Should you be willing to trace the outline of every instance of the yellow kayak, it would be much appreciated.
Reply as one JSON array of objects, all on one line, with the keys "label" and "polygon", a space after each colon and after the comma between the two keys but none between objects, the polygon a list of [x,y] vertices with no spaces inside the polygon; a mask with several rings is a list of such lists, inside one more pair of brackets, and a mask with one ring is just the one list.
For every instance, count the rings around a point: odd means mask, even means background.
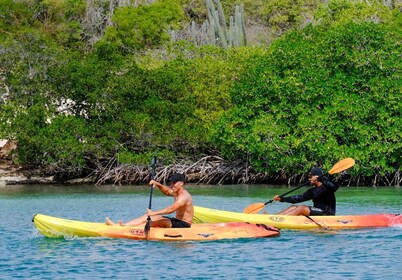
[{"label": "yellow kayak", "polygon": [[[243,222],[230,222],[228,223],[200,224],[193,224],[191,228],[151,228],[148,234],[148,240],[159,241],[203,241],[229,239],[248,238],[257,238],[278,236],[280,234],[279,230],[269,226],[263,225],[259,225]],[[32,220],[39,231],[47,237],[54,238],[92,237],[129,238],[127,239],[147,240],[144,231],[144,226],[109,226],[104,223],[78,221],[59,218],[40,214],[35,214]]]},{"label": "yellow kayak", "polygon": [[279,229],[291,229],[304,230],[321,228],[340,229],[362,228],[373,227],[387,227],[397,225],[402,225],[402,215],[398,214],[379,214],[357,215],[329,216],[313,216],[309,218],[304,216],[271,215],[269,214],[248,214],[237,212],[233,212],[195,206],[194,209],[194,223],[208,223],[231,222],[237,221],[254,223],[259,224],[266,224]]}]

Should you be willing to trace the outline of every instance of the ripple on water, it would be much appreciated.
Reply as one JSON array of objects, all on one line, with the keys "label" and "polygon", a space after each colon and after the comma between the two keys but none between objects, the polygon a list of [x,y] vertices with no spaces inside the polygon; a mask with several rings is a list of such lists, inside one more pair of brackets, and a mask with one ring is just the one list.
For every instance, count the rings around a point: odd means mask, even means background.
[{"label": "ripple on water", "polygon": [[[0,278],[9,279],[19,278],[28,279],[210,279],[326,279],[394,279],[402,274],[402,269],[399,263],[402,250],[402,226],[380,229],[352,230],[332,232],[282,230],[279,237],[263,239],[248,239],[199,243],[195,242],[178,243],[148,242],[118,239],[96,238],[54,239],[44,238],[33,226],[31,218],[34,213],[42,213],[67,218],[94,221],[102,221],[106,215],[126,220],[143,213],[148,201],[148,189],[144,188],[143,194],[137,191],[120,193],[113,189],[103,193],[95,192],[79,192],[71,194],[75,189],[69,188],[67,193],[47,191],[43,193],[0,196],[0,210],[3,222],[0,226]],[[387,199],[381,200],[381,204],[370,203],[371,199],[379,199],[380,191],[376,190],[375,195],[368,195],[362,204],[355,204],[356,196],[343,201],[342,192],[338,195],[338,210],[352,213],[395,212],[400,212],[402,202],[395,197],[387,205]],[[198,205],[209,207],[218,205],[227,210],[242,209],[256,199],[234,196],[232,189],[224,191],[224,187],[219,187],[213,196],[214,188],[208,188],[208,194],[203,193],[194,197]],[[157,208],[166,206],[171,201],[161,196],[156,196],[153,205]],[[254,191],[250,187],[247,192],[252,195]],[[283,205],[272,205],[270,210],[278,207]],[[362,195],[370,191],[365,189]],[[225,197],[222,193],[230,194]]]}]

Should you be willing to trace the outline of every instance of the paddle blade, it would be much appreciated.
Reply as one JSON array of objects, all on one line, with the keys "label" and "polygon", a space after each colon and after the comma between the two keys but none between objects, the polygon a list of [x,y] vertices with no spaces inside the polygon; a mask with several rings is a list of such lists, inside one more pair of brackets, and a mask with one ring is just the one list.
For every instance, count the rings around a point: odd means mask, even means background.
[{"label": "paddle blade", "polygon": [[250,205],[245,208],[244,207],[243,213],[252,214],[256,214],[260,211],[265,207],[265,204],[263,203],[256,203],[251,205]]},{"label": "paddle blade", "polygon": [[148,216],[147,221],[144,228],[145,235],[147,240],[148,240],[148,236],[150,229],[151,225],[151,221],[150,216]]},{"label": "paddle blade", "polygon": [[354,166],[355,162],[354,159],[350,158],[345,158],[347,159],[344,159],[335,164],[328,173],[332,175],[333,174],[339,173],[353,166]]}]

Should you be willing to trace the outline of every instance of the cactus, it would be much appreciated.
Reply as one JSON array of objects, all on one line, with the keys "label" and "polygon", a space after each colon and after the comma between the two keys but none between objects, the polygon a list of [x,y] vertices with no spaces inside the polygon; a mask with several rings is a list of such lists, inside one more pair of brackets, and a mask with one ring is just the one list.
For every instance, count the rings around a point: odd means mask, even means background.
[{"label": "cactus", "polygon": [[[234,16],[230,16],[228,26],[226,24],[226,20],[220,0],[205,0],[207,8],[207,18],[201,26],[199,26],[193,21],[187,26],[188,27],[177,35],[176,32],[170,31],[171,39],[174,41],[184,39],[192,42],[198,45],[206,45],[204,44],[218,45],[225,49],[229,47],[233,47],[247,45],[245,25],[244,14],[244,6],[243,4],[235,6],[235,12]],[[217,8],[217,10],[212,2],[215,1]]]},{"label": "cactus", "polygon": [[208,16],[208,28],[209,26],[208,34],[211,43],[220,45],[221,47],[225,49],[230,46],[239,46],[247,44],[245,27],[244,14],[244,6],[243,4],[235,6],[235,15],[229,17],[229,27],[226,26],[226,20],[222,6],[220,0],[214,0],[217,6],[216,10],[212,0],[205,0],[207,8]]}]

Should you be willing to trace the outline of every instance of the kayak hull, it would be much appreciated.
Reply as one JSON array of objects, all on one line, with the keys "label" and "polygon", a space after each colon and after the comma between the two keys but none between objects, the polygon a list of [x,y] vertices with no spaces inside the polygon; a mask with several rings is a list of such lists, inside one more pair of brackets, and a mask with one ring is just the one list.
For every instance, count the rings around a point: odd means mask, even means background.
[{"label": "kayak hull", "polygon": [[194,223],[200,223],[239,222],[239,221],[252,223],[265,224],[272,226],[279,229],[286,229],[305,230],[321,228],[342,229],[364,228],[375,227],[386,227],[402,225],[402,215],[398,214],[378,214],[356,215],[330,216],[311,216],[312,220],[304,216],[271,215],[269,214],[248,214],[237,212],[233,212],[195,206],[194,211]]},{"label": "kayak hull", "polygon": [[248,238],[258,238],[278,236],[280,233],[278,229],[264,225],[258,225],[245,222],[213,223],[215,224],[196,224],[189,228],[151,228],[148,234],[148,240],[145,235],[144,226],[109,226],[103,223],[77,221],[64,219],[40,214],[35,214],[32,220],[39,231],[47,237],[54,238],[94,237],[124,238],[128,239],[141,240],[166,241],[201,241],[229,239]]}]

